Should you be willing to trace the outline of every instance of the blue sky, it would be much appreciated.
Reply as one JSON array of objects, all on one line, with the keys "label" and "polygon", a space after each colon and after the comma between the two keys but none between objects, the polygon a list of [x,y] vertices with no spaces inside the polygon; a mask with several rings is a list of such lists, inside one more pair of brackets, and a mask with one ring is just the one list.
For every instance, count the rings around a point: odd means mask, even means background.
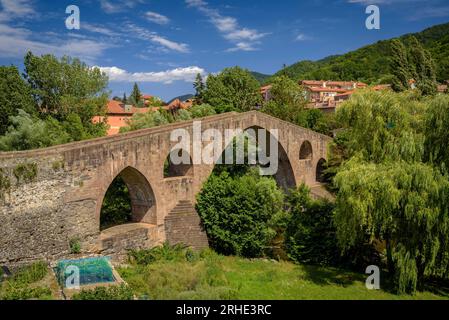
[{"label": "blue sky", "polygon": [[[196,73],[216,73],[224,68],[237,65],[252,70],[269,74],[276,72],[284,65],[307,59],[316,60],[330,55],[343,53],[377,41],[412,32],[420,31],[432,25],[449,22],[449,0],[244,0],[217,1],[213,0],[0,0],[0,64],[22,66],[23,56],[28,49],[37,54],[51,53],[60,56],[65,54],[79,57],[91,65],[100,67],[110,75],[110,88],[112,95],[122,96],[124,91],[129,93],[134,82],[138,82],[143,92],[161,97],[167,100],[179,95],[193,92],[192,81]],[[381,30],[367,30],[365,26],[365,9],[370,4],[377,4],[381,11]],[[80,7],[81,30],[67,30],[65,26],[66,8],[69,4]]]}]

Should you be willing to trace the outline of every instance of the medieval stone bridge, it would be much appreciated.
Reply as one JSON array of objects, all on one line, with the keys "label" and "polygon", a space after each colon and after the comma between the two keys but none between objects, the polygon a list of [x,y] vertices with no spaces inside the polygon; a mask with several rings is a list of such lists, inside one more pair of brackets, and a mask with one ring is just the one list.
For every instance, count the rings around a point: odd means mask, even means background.
[{"label": "medieval stone bridge", "polygon": [[[192,136],[193,120],[159,127],[137,131],[126,134],[79,142],[31,151],[0,153],[0,264],[20,264],[42,259],[50,261],[70,255],[70,242],[80,241],[83,254],[103,254],[120,255],[130,248],[151,247],[167,241],[171,243],[183,243],[198,248],[207,246],[207,239],[200,226],[200,220],[194,208],[195,198],[214,168],[213,164],[202,164],[169,169],[170,175],[164,174],[164,168],[167,158],[176,142],[169,141],[173,129],[186,129]],[[279,155],[279,168],[276,179],[282,187],[293,187],[303,182],[310,186],[317,184],[322,164],[327,158],[327,147],[331,138],[252,110],[246,113],[229,113],[201,119],[202,130],[216,129],[222,132],[228,129],[264,128],[269,131],[278,129]],[[100,213],[105,194],[112,182],[117,176],[121,176],[129,188],[134,223],[100,231]]]}]

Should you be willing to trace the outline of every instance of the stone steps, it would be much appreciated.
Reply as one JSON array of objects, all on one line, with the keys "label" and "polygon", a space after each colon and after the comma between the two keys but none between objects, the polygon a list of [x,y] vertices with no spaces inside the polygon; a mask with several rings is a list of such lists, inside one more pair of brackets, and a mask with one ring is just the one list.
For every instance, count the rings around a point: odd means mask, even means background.
[{"label": "stone steps", "polygon": [[178,202],[176,207],[172,209],[165,219],[166,240],[172,245],[179,244],[183,244],[197,250],[200,250],[208,247],[208,240],[206,234],[201,225],[201,221],[193,205],[190,201],[182,200]]}]

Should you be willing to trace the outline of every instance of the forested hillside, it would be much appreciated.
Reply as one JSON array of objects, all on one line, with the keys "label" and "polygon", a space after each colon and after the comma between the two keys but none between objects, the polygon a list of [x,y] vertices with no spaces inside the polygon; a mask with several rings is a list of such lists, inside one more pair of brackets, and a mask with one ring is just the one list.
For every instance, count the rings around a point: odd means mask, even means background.
[{"label": "forested hillside", "polygon": [[[357,80],[369,83],[388,83],[391,79],[390,60],[391,52],[390,43],[394,39],[379,41],[379,42],[339,56],[332,56],[316,61],[301,61],[285,68],[277,73],[276,75],[284,74],[295,80],[311,79],[322,80]],[[421,32],[413,34],[409,34],[399,37],[407,46],[408,38],[413,35],[423,43],[424,47],[430,51],[436,64],[437,78],[439,82],[449,79],[449,23],[447,23],[429,28]],[[266,79],[267,83],[271,79]]]}]

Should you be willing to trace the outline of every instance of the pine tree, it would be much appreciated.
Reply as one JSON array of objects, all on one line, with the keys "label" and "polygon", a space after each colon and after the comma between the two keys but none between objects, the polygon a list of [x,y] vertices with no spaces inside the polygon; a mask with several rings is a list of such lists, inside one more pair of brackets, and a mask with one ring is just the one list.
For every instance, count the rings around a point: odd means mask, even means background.
[{"label": "pine tree", "polygon": [[394,78],[392,84],[393,88],[396,92],[407,90],[409,85],[408,81],[413,78],[413,77],[410,71],[409,63],[407,55],[407,51],[403,43],[398,39],[394,39],[391,44],[392,48],[392,57],[391,66]]},{"label": "pine tree", "polygon": [[130,97],[132,100],[133,104],[138,105],[141,100],[142,94],[141,96],[141,92],[137,84],[138,83],[135,83],[133,89],[133,90]]},{"label": "pine tree", "polygon": [[205,89],[205,85],[202,77],[200,73],[198,73],[196,77],[195,81],[193,85],[196,91],[196,95],[195,96],[198,104],[201,104],[202,102],[203,96]]}]

